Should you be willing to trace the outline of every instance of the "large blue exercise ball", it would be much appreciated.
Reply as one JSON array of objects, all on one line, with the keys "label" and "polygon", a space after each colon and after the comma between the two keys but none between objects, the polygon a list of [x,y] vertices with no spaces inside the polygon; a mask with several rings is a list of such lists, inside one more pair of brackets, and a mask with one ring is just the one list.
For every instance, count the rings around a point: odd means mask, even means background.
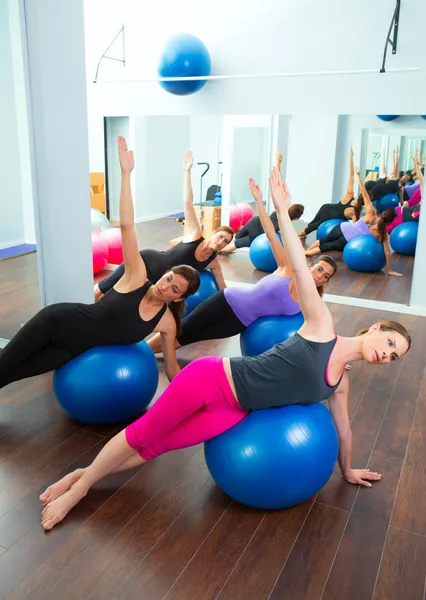
[{"label": "large blue exercise ball", "polygon": [[400,254],[405,255],[414,256],[416,248],[418,231],[418,223],[414,221],[410,222],[406,222],[399,225],[393,230],[390,236],[390,243],[394,251]]},{"label": "large blue exercise ball", "polygon": [[[210,75],[211,67],[211,59],[207,48],[203,42],[198,38],[190,34],[182,33],[168,39],[162,51],[158,66],[158,75],[161,77],[193,77],[206,76]],[[159,84],[167,91],[175,95],[189,95],[194,93],[201,89],[205,84],[207,80],[197,80],[193,81],[164,81]]]},{"label": "large blue exercise ball", "polygon": [[386,265],[386,261],[383,246],[370,234],[366,234],[355,237],[348,241],[343,252],[343,259],[346,265],[352,270],[360,272],[377,272],[383,269]]},{"label": "large blue exercise ball", "polygon": [[195,294],[189,296],[186,300],[186,308],[184,313],[184,317],[188,315],[200,304],[205,300],[215,294],[219,289],[215,279],[213,275],[210,270],[206,270],[200,273],[200,284],[199,288]]},{"label": "large blue exercise ball", "polygon": [[398,118],[401,115],[377,115],[378,118],[383,121],[388,122],[392,121]]},{"label": "large blue exercise ball", "polygon": [[325,484],[333,473],[338,453],[338,439],[333,420],[327,408],[321,402],[307,406],[295,405],[278,408],[254,411],[236,425],[221,435],[206,442],[204,446],[206,462],[212,477],[223,492],[235,500],[251,507],[262,509],[281,509],[290,507],[303,502],[317,493]]},{"label": "large blue exercise ball", "polygon": [[330,219],[320,224],[317,230],[316,235],[316,240],[320,240],[327,236],[337,225],[339,225],[346,221],[343,219],[336,218],[334,219]]},{"label": "large blue exercise ball", "polygon": [[379,199],[374,201],[373,204],[378,212],[380,213],[389,208],[394,208],[400,205],[398,194],[388,194]]},{"label": "large blue exercise ball", "polygon": [[[277,268],[277,263],[273,254],[270,243],[265,233],[263,233],[254,239],[250,246],[249,255],[251,262],[256,269],[268,272],[274,272]],[[282,242],[280,234],[277,234],[281,242]]]},{"label": "large blue exercise ball", "polygon": [[54,372],[53,381],[53,389],[59,404],[68,415],[77,421],[87,424],[104,425],[116,424],[138,417],[152,400],[158,386],[159,374],[155,356],[145,341],[132,345],[120,345],[96,347],[87,351],[73,359]]},{"label": "large blue exercise ball", "polygon": [[296,333],[300,329],[304,322],[303,314],[300,312],[294,315],[286,316],[268,316],[262,317],[253,322],[240,336],[240,345],[242,356],[256,356],[270,349],[276,344],[284,342]]},{"label": "large blue exercise ball", "polygon": [[426,120],[426,115],[420,115],[421,118],[425,120]]}]

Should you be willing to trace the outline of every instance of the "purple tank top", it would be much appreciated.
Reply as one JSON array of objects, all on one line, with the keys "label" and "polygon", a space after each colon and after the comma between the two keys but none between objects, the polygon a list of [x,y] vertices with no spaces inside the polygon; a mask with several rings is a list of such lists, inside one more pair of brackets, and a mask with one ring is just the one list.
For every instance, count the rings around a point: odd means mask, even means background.
[{"label": "purple tank top", "polygon": [[365,222],[363,218],[354,223],[349,221],[341,223],[340,227],[343,235],[347,241],[357,236],[368,234],[370,233],[369,229],[370,225]]},{"label": "purple tank top", "polygon": [[300,305],[290,297],[289,286],[292,278],[284,278],[275,274],[271,274],[261,279],[256,285],[248,284],[241,286],[229,288],[225,288],[224,292],[225,298],[231,308],[240,321],[246,326],[248,326],[260,317],[280,315],[293,315],[300,312]]}]

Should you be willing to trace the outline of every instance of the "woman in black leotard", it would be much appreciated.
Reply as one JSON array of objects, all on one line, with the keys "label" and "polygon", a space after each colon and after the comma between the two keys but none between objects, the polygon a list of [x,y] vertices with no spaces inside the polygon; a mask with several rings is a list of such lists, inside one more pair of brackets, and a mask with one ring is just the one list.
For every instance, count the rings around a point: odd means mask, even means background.
[{"label": "woman in black leotard", "polygon": [[[184,176],[184,210],[186,233],[181,243],[164,251],[148,249],[139,252],[145,263],[148,277],[152,283],[156,283],[163,274],[174,266],[183,264],[188,265],[201,272],[207,268],[212,271],[219,289],[224,289],[226,286],[218,259],[216,254],[231,242],[234,234],[233,230],[227,226],[220,226],[211,237],[206,239],[202,236],[200,224],[195,213],[193,202],[193,194],[191,182],[191,171],[193,164],[192,152],[188,151],[185,155],[183,164]],[[95,285],[95,300],[97,300],[117,283],[124,273],[124,264],[121,264],[112,274]]]},{"label": "woman in black leotard", "polygon": [[122,236],[125,271],[123,276],[98,304],[60,303],[44,308],[23,327],[6,346],[0,354],[0,388],[19,380],[54,370],[85,351],[96,346],[137,343],[154,331],[161,333],[165,354],[167,375],[171,381],[179,370],[175,352],[175,338],[180,329],[181,317],[185,304],[183,299],[197,290],[199,285],[199,273],[191,267],[184,265],[174,267],[154,285],[147,277],[147,269],[138,251],[134,225],[134,214],[129,177],[134,166],[133,152],[128,151],[124,138],[119,138],[118,145],[122,175],[120,203],[120,224]]},{"label": "woman in black leotard", "polygon": [[331,219],[352,219],[354,222],[359,220],[364,202],[361,194],[356,198],[354,198],[354,172],[353,151],[351,148],[350,153],[350,174],[346,194],[339,203],[329,203],[322,205],[313,219],[303,231],[299,232],[299,237],[304,238],[310,233],[316,230],[324,222]]}]

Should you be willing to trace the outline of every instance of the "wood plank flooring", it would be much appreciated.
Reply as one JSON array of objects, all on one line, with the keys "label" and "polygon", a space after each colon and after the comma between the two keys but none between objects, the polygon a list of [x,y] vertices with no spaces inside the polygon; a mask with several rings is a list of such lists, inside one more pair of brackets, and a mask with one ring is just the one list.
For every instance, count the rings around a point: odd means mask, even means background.
[{"label": "wood plank flooring", "polygon": [[[119,428],[83,426],[65,416],[53,397],[50,374],[22,382],[0,391],[0,598],[11,600],[143,600],[285,600],[425,600],[426,551],[426,472],[424,465],[426,450],[426,356],[424,350],[426,318],[330,304],[338,334],[350,335],[379,318],[398,319],[413,332],[413,347],[405,358],[387,366],[354,365],[351,375],[350,412],[354,437],[354,466],[368,466],[383,473],[383,480],[369,489],[346,485],[337,471],[317,496],[289,510],[271,512],[248,509],[225,496],[211,481],[200,446],[165,455],[136,471],[113,476],[99,483],[61,525],[46,535],[41,528],[38,496],[45,487],[73,468],[86,465]],[[3,287],[0,335],[11,334],[38,309],[37,277],[31,255],[1,263]],[[204,354],[234,355],[239,353],[238,337],[224,341],[206,342],[180,350],[179,358],[184,363]],[[148,245],[161,244],[153,227],[144,229]],[[167,384],[161,359],[159,395]],[[234,268],[241,255],[224,259]],[[173,221],[166,235],[172,237]]]}]

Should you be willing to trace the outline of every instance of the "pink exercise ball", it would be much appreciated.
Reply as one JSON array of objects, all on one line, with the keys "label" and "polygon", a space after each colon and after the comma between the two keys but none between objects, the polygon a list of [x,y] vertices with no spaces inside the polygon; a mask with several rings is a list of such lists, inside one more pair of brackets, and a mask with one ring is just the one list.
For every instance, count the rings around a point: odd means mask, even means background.
[{"label": "pink exercise ball", "polygon": [[93,273],[96,274],[104,269],[108,261],[108,247],[105,241],[102,240],[98,234],[92,234],[92,247],[93,269]]},{"label": "pink exercise ball", "polygon": [[255,214],[253,208],[247,203],[240,203],[236,205],[239,206],[241,211],[241,225],[244,226]]},{"label": "pink exercise ball", "polygon": [[107,244],[108,250],[108,263],[113,264],[121,264],[123,261],[122,238],[120,228],[112,228],[106,229],[100,233],[100,238]]},{"label": "pink exercise ball", "polygon": [[241,207],[240,203],[235,205],[231,205],[230,207],[229,216],[229,225],[234,231],[238,231],[242,226],[242,216]]}]

